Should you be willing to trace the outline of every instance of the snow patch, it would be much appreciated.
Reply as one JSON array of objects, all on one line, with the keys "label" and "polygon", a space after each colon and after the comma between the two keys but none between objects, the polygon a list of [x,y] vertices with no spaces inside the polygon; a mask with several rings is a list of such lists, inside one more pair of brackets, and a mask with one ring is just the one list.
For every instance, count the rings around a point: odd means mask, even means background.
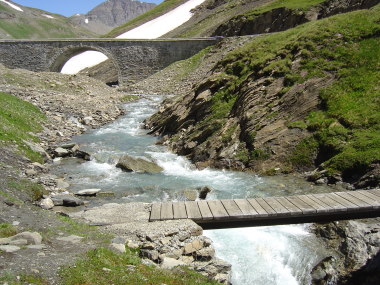
[{"label": "snow patch", "polygon": [[[117,38],[128,39],[152,39],[157,38],[165,34],[181,25],[190,19],[192,16],[191,10],[205,1],[206,0],[190,0],[163,15],[117,37]],[[62,73],[69,74],[75,74],[84,69],[85,68],[94,66],[106,60],[107,58],[104,54],[94,51],[87,51],[76,56],[67,61],[61,71]],[[88,19],[86,19],[84,23],[88,23]]]},{"label": "snow patch", "polygon": [[154,39],[159,37],[167,33],[181,25],[189,20],[192,16],[191,10],[202,3],[206,0],[190,0],[165,14],[148,22],[129,31],[117,37],[117,38],[130,39]]},{"label": "snow patch", "polygon": [[54,17],[50,15],[44,14],[41,15],[43,16],[50,19],[54,19]]},{"label": "snow patch", "polygon": [[7,4],[14,9],[22,12],[24,11],[19,7],[15,5],[12,3],[10,3],[5,0],[0,0],[0,2],[6,3]]}]

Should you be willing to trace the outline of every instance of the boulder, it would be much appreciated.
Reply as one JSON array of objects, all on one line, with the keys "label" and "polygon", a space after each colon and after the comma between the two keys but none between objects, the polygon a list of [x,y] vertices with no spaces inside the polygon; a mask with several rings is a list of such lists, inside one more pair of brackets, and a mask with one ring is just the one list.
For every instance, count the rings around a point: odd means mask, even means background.
[{"label": "boulder", "polygon": [[0,247],[0,251],[3,251],[7,253],[13,253],[21,249],[20,247],[12,245],[1,245]]},{"label": "boulder", "polygon": [[75,195],[82,196],[96,196],[99,191],[100,193],[101,189],[97,189],[93,188],[95,189],[84,189],[79,191],[75,193]]},{"label": "boulder", "polygon": [[0,238],[0,245],[6,245],[10,244],[11,240],[10,238]]},{"label": "boulder", "polygon": [[52,199],[50,198],[45,198],[47,199],[42,199],[40,202],[39,206],[44,209],[48,210],[53,208],[54,207],[54,203]]},{"label": "boulder", "polygon": [[186,244],[184,247],[183,253],[186,255],[189,254],[191,254],[203,248],[204,245],[202,240],[199,240],[197,239],[191,242]]},{"label": "boulder", "polygon": [[63,237],[58,237],[57,240],[67,242],[74,243],[72,244],[78,243],[82,241],[83,237],[78,236],[74,235],[69,235],[71,236]]},{"label": "boulder", "polygon": [[52,196],[51,198],[55,206],[63,206],[74,207],[83,205],[84,203],[81,199],[74,197],[70,195],[54,195],[56,196]]},{"label": "boulder", "polygon": [[177,266],[187,265],[182,261],[167,257],[165,257],[162,262],[160,266],[164,269],[169,269],[169,270]]},{"label": "boulder", "polygon": [[42,241],[42,236],[37,232],[23,232],[13,236],[10,238],[12,241],[24,239],[27,240],[28,244],[40,245]]},{"label": "boulder", "polygon": [[141,158],[135,158],[128,155],[124,155],[124,156],[120,158],[118,164],[117,162],[116,166],[124,171],[129,172],[154,173],[158,173],[163,171],[163,168],[162,168],[155,163]]},{"label": "boulder", "polygon": [[209,187],[207,186],[203,186],[205,187],[202,187],[198,189],[199,195],[199,199],[204,200],[206,199],[208,193],[209,193],[213,190]]},{"label": "boulder", "polygon": [[60,147],[57,148],[53,150],[55,151],[53,153],[55,157],[66,157],[70,155],[70,151],[64,148]]},{"label": "boulder", "polygon": [[89,161],[91,160],[91,154],[85,151],[79,149],[74,151],[73,156],[84,160]]},{"label": "boulder", "polygon": [[110,248],[113,251],[117,253],[125,253],[126,251],[125,245],[123,244],[115,243],[111,243]]}]

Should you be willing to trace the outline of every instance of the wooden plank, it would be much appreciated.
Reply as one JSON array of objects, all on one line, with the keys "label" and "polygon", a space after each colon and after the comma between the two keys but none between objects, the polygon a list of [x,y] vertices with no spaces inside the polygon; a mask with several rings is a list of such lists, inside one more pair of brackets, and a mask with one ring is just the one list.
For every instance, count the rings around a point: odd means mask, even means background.
[{"label": "wooden plank", "polygon": [[255,210],[258,214],[258,216],[263,217],[267,217],[268,215],[268,214],[264,209],[257,201],[256,199],[250,198],[252,199],[247,199],[247,200]]},{"label": "wooden plank", "polygon": [[321,200],[317,198],[312,195],[307,195],[309,199],[324,207],[326,212],[329,212],[333,210],[333,208]]},{"label": "wooden plank", "polygon": [[171,202],[163,202],[161,208],[161,220],[172,220],[173,218],[173,203]]},{"label": "wooden plank", "polygon": [[214,219],[219,219],[228,218],[229,216],[221,201],[219,200],[209,200],[207,202],[211,211],[213,215]]},{"label": "wooden plank", "polygon": [[372,206],[373,206],[374,209],[378,209],[380,207],[380,203],[375,200],[372,199],[368,197],[357,191],[351,191],[347,193],[363,201]]},{"label": "wooden plank", "polygon": [[274,209],[269,206],[271,205],[268,205],[266,201],[262,198],[256,198],[256,200],[260,205],[268,214],[270,216],[276,216],[278,215]]},{"label": "wooden plank", "polygon": [[286,199],[295,205],[300,209],[302,210],[303,214],[309,214],[316,213],[316,209],[315,209],[303,201],[301,200],[296,196],[288,196],[290,197],[286,197]]},{"label": "wooden plank", "polygon": [[365,202],[353,196],[348,194],[348,192],[337,192],[334,194],[338,195],[360,207],[359,211],[360,210],[365,210],[372,209],[373,207]]},{"label": "wooden plank", "polygon": [[174,219],[187,219],[187,215],[185,203],[183,202],[174,202],[173,205],[173,213]]},{"label": "wooden plank", "polygon": [[372,190],[366,190],[366,191],[371,193],[375,195],[380,197],[380,189],[374,189]]},{"label": "wooden plank", "polygon": [[378,196],[374,194],[367,190],[360,190],[355,192],[359,192],[375,201],[380,202],[380,196]]},{"label": "wooden plank", "polygon": [[159,221],[161,218],[161,203],[157,202],[159,203],[153,203],[152,206],[150,215],[150,219],[148,220],[153,221]]},{"label": "wooden plank", "polygon": [[347,211],[347,208],[336,201],[332,199],[326,194],[312,194],[312,196],[326,204],[330,207],[331,207],[331,211],[330,209],[329,212],[336,212]]},{"label": "wooden plank", "polygon": [[202,218],[200,211],[198,207],[198,204],[194,201],[185,201],[186,211],[189,219],[199,220],[203,219]]},{"label": "wooden plank", "polygon": [[240,218],[244,217],[244,215],[238,206],[235,202],[234,200],[221,200],[222,203],[227,212],[230,217],[239,218]]},{"label": "wooden plank", "polygon": [[263,198],[272,209],[279,215],[286,216],[290,216],[291,214],[289,210],[280,203],[273,197],[265,197],[267,198]]},{"label": "wooden plank", "polygon": [[199,209],[203,220],[212,220],[213,218],[213,216],[209,207],[207,201],[202,200],[197,202],[198,204]]},{"label": "wooden plank", "polygon": [[314,200],[309,197],[309,195],[299,195],[298,198],[315,209],[317,213],[324,213],[328,212],[328,208],[322,205],[322,203],[318,203],[318,201]]},{"label": "wooden plank", "polygon": [[242,211],[243,215],[248,216],[257,216],[258,214],[257,212],[252,206],[246,199],[235,199],[234,201],[238,206],[241,211]]},{"label": "wooden plank", "polygon": [[345,199],[340,196],[335,194],[336,193],[329,193],[329,197],[334,200],[341,204],[347,208],[347,210],[358,210],[359,208],[359,207],[348,200]]},{"label": "wooden plank", "polygon": [[297,206],[293,204],[284,197],[276,197],[274,198],[278,201],[285,207],[290,211],[291,215],[298,215],[302,214],[302,210],[297,207]]}]

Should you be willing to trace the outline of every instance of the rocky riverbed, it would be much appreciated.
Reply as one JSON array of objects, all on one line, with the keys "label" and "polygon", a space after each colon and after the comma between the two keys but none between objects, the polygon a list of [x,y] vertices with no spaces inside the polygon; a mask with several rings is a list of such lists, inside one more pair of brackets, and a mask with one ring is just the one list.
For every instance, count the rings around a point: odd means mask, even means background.
[{"label": "rocky riverbed", "polygon": [[[191,221],[181,222],[168,222],[148,223],[150,204],[108,204],[86,211],[86,196],[99,194],[97,189],[89,189],[76,195],[68,191],[69,184],[61,178],[49,173],[50,164],[68,156],[75,156],[88,161],[90,155],[75,144],[64,143],[73,136],[113,121],[124,113],[122,103],[129,98],[125,93],[109,87],[99,81],[83,76],[72,76],[53,73],[36,73],[23,70],[12,70],[0,65],[0,90],[29,102],[41,109],[47,118],[42,132],[38,134],[40,142],[26,143],[34,150],[43,155],[45,164],[33,163],[28,159],[18,154],[14,147],[1,145],[0,167],[3,172],[0,181],[5,186],[1,189],[0,202],[0,223],[12,224],[19,233],[0,240],[1,261],[0,272],[10,274],[30,274],[42,276],[51,284],[59,284],[58,270],[61,266],[73,263],[77,257],[90,249],[104,244],[104,238],[87,238],[83,243],[83,236],[70,233],[71,223],[64,217],[68,215],[85,223],[100,226],[103,232],[116,236],[108,246],[116,252],[124,252],[126,245],[132,248],[140,247],[142,256],[149,263],[168,269],[178,265],[187,265],[203,274],[222,282],[228,282],[231,265],[215,257],[215,251],[210,240],[202,235],[202,229]],[[31,181],[43,186],[43,199],[34,202],[22,191],[14,193],[7,186],[10,181]],[[77,207],[83,211],[73,214],[71,210]],[[38,237],[38,241],[33,241],[29,236]],[[57,219],[57,214],[64,216]],[[34,233],[28,233],[31,228]]]}]

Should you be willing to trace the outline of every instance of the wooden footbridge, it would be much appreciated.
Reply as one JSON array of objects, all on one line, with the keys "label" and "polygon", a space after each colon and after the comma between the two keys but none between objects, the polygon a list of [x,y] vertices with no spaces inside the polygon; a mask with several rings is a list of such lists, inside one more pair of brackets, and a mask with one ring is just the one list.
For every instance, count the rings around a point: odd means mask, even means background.
[{"label": "wooden footbridge", "polygon": [[380,189],[376,190],[369,190],[353,191],[291,196],[225,200],[211,200],[153,203],[150,215],[150,221],[158,221],[184,219],[191,219],[206,229],[230,228],[241,227],[274,225],[330,221],[339,220],[376,217],[380,216]]}]

